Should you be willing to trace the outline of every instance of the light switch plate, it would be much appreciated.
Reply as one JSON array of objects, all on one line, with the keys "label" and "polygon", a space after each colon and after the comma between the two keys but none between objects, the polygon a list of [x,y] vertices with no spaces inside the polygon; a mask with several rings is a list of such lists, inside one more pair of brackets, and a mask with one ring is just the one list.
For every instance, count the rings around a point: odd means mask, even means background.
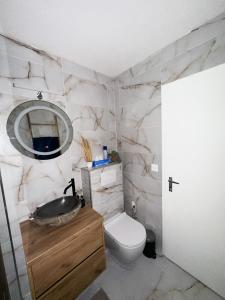
[{"label": "light switch plate", "polygon": [[151,164],[151,170],[154,172],[158,172],[158,164]]}]

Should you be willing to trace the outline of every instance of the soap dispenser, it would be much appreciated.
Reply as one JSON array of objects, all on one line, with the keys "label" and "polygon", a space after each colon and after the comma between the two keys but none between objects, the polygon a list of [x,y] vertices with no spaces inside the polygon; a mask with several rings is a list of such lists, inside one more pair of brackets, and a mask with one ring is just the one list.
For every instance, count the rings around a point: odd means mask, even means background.
[{"label": "soap dispenser", "polygon": [[108,158],[107,146],[103,146],[103,160],[109,159]]}]

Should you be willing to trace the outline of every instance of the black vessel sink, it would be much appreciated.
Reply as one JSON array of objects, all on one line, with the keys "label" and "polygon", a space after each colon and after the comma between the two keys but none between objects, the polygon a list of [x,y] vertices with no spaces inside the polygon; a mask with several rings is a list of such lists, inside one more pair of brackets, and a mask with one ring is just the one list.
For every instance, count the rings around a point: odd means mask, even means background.
[{"label": "black vessel sink", "polygon": [[81,202],[79,198],[74,196],[65,196],[54,200],[40,207],[36,207],[38,208],[31,214],[30,219],[32,221],[39,225],[43,225],[58,226],[68,223],[71,219],[75,217],[79,211],[81,207]]}]

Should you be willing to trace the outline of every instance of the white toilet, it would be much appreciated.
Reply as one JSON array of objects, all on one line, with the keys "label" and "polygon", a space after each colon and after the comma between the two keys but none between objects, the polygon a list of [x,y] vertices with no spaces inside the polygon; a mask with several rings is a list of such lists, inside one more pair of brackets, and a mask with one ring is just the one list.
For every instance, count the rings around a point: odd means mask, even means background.
[{"label": "white toilet", "polygon": [[123,179],[122,166],[122,162],[107,165],[102,167],[89,169],[85,167],[81,169],[83,193],[86,202],[91,204],[92,208],[98,212],[104,217],[105,237],[106,244],[108,247],[119,260],[125,263],[130,263],[139,257],[142,253],[145,246],[146,238],[146,231],[143,225],[129,216],[124,211]]},{"label": "white toilet", "polygon": [[146,238],[146,231],[143,225],[129,216],[124,212],[116,215],[111,218],[104,223],[105,231],[105,239],[107,245],[119,260],[125,263],[129,263],[137,259],[142,253],[145,246]]}]

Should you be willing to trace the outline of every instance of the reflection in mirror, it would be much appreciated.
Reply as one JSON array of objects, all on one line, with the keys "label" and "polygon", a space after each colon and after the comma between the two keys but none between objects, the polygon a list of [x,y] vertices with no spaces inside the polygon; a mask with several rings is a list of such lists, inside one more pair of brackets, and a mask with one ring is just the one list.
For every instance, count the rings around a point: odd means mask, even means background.
[{"label": "reflection in mirror", "polygon": [[71,123],[67,115],[57,106],[45,101],[34,100],[23,103],[15,108],[9,116],[7,124],[7,131],[11,142],[20,152],[33,158],[42,160],[51,159],[61,155],[68,148],[72,141],[73,131]]},{"label": "reflection in mirror", "polygon": [[[19,124],[19,133],[22,140],[28,147],[32,148],[37,151],[42,152],[50,152],[57,149],[65,142],[66,134],[66,128],[61,119],[51,111],[42,110],[38,109],[39,110],[34,110],[24,115]],[[56,157],[60,155],[62,151],[59,151],[54,154],[48,156],[46,155],[45,159],[48,159]],[[35,154],[35,158],[39,159],[41,155]]]}]

